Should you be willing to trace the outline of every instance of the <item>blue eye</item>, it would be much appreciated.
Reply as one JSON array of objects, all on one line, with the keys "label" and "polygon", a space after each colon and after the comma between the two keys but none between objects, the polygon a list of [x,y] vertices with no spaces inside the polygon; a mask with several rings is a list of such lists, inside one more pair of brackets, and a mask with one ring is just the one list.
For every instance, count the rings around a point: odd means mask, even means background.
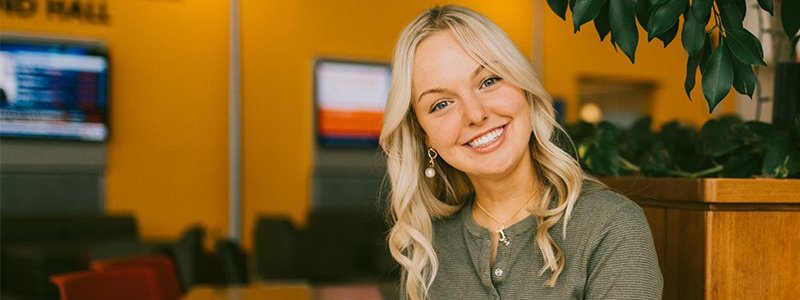
[{"label": "blue eye", "polygon": [[503,79],[497,76],[492,76],[488,78],[487,78],[482,81],[480,86],[481,88],[485,88],[493,85],[501,81]]},{"label": "blue eye", "polygon": [[434,104],[430,112],[434,112],[445,108],[449,105],[451,101],[443,100]]}]

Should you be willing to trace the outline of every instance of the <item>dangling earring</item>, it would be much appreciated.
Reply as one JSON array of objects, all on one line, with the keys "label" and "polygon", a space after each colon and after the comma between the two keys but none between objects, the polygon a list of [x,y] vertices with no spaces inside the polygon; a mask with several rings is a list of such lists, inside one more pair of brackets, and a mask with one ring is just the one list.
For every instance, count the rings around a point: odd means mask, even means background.
[{"label": "dangling earring", "polygon": [[436,150],[432,148],[428,148],[427,153],[427,154],[429,158],[429,166],[425,169],[424,173],[426,177],[431,178],[435,177],[435,171],[434,166],[435,160],[438,156],[438,154]]}]

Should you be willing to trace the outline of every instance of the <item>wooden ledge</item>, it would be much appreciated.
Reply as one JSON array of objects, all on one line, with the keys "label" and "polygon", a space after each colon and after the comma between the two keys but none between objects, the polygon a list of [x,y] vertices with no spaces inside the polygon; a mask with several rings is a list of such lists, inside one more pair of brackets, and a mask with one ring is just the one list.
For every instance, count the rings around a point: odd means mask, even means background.
[{"label": "wooden ledge", "polygon": [[707,203],[768,204],[800,204],[800,179],[769,179],[755,178],[749,179],[727,178],[704,178],[700,179],[680,178],[623,177],[599,178],[604,183],[613,189],[635,200],[680,201],[684,202]]}]

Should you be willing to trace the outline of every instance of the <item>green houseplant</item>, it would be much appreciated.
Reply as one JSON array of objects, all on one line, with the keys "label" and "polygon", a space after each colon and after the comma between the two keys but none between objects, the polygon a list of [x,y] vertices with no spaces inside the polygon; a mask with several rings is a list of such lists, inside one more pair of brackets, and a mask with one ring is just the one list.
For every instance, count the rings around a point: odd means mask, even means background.
[{"label": "green houseplant", "polygon": [[[757,81],[752,65],[765,65],[763,49],[758,38],[743,27],[744,17],[746,13],[746,0],[547,0],[549,7],[561,18],[566,20],[566,11],[570,9],[575,32],[579,31],[582,25],[592,21],[602,42],[608,35],[612,45],[623,52],[633,64],[639,39],[637,23],[646,31],[648,40],[661,39],[665,47],[672,42],[680,31],[682,44],[688,55],[684,88],[688,96],[696,85],[695,76],[699,68],[702,78],[701,87],[711,112],[730,91],[731,85],[738,93],[752,97]],[[784,30],[788,35],[792,49],[792,57],[797,57],[794,48],[800,38],[798,31],[800,27],[800,1],[784,0],[781,4],[780,15]],[[757,0],[760,8],[772,14],[775,10],[774,0]]]},{"label": "green houseplant", "polygon": [[[784,262],[800,260],[800,253],[794,250],[800,243],[800,237],[790,231],[800,223],[797,212],[800,205],[800,164],[800,114],[793,109],[782,118],[773,118],[773,124],[742,120],[734,116],[707,121],[699,130],[674,122],[665,124],[657,131],[653,131],[650,118],[639,119],[626,129],[607,122],[595,124],[577,123],[565,126],[575,145],[566,145],[564,149],[574,149],[582,167],[609,186],[637,202],[642,208],[650,224],[664,279],[664,299],[785,299],[793,296],[789,290],[800,282],[800,270]],[[752,65],[765,65],[760,40],[742,27],[747,4],[746,0],[547,0],[550,6],[563,20],[571,9],[576,33],[586,22],[592,21],[601,40],[607,38],[633,62],[639,37],[638,23],[647,33],[648,40],[659,39],[667,46],[681,32],[681,41],[688,55],[684,88],[688,94],[694,89],[698,68],[702,75],[701,87],[711,112],[733,87],[738,93],[752,97],[758,81]],[[780,15],[791,45],[797,44],[800,25],[800,0],[757,0],[761,9]],[[789,89],[790,99],[798,100],[797,89]],[[774,109],[783,110],[777,107],[780,88],[776,87]],[[797,87],[797,81],[784,81],[784,86]],[[751,262],[755,255],[761,260],[756,265]],[[777,75],[784,64],[778,64]]]},{"label": "green houseplant", "polygon": [[742,178],[800,178],[800,116],[795,117],[793,126],[788,128],[755,121],[743,121],[734,115],[707,121],[699,131],[676,122],[667,123],[658,131],[651,131],[651,119],[647,117],[639,119],[627,128],[621,128],[607,122],[592,124],[581,122],[565,126],[576,146],[582,167],[588,172],[600,176],[686,177],[690,178],[711,177]]}]

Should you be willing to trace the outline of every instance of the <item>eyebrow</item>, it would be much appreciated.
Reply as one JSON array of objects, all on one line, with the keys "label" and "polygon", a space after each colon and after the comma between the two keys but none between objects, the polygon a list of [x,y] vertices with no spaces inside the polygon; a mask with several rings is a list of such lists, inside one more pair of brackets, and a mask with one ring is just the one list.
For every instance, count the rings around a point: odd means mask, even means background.
[{"label": "eyebrow", "polygon": [[[443,93],[447,91],[446,89],[440,88],[435,88],[427,90],[419,95],[416,102],[420,102],[423,96],[427,94],[434,93]],[[481,71],[482,71],[486,68],[482,65],[479,65],[473,72],[471,76],[471,78],[473,78],[479,75]]]}]

